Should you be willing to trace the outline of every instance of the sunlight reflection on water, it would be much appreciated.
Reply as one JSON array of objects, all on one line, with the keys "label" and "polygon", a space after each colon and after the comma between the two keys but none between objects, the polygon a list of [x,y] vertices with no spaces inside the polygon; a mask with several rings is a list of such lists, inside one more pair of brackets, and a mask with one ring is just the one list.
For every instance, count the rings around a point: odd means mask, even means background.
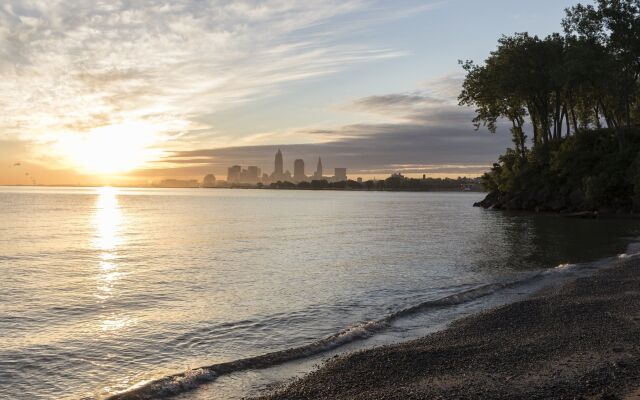
[{"label": "sunlight reflection on water", "polygon": [[[94,296],[102,303],[108,302],[114,295],[114,289],[123,274],[116,263],[118,247],[124,243],[120,234],[123,222],[123,216],[118,201],[118,190],[110,187],[97,188],[98,195],[93,220],[95,231],[93,247],[100,252],[96,278],[97,284],[97,291]],[[112,314],[101,319],[100,326],[102,331],[115,331],[123,328],[129,324],[127,318]]]}]

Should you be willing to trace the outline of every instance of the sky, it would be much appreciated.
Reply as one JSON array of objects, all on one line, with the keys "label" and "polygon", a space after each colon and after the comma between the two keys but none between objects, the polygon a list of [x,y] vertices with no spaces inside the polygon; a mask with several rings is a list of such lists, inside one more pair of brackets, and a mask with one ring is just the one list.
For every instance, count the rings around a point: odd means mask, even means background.
[{"label": "sky", "polygon": [[458,60],[484,61],[501,35],[524,31],[543,36],[559,30],[564,10],[578,0],[369,0],[277,0],[255,1],[185,0],[164,1],[142,0],[4,0],[0,5],[0,184],[146,184],[168,178],[200,180],[207,172],[225,180],[228,165],[256,165],[271,173],[275,151],[282,149],[286,169],[293,170],[293,159],[304,158],[308,175],[321,156],[326,171],[345,166],[350,177],[384,177],[393,172],[441,177],[476,176],[487,170],[510,143],[510,135],[505,128],[494,134],[472,128],[473,110],[456,105],[463,76]]}]

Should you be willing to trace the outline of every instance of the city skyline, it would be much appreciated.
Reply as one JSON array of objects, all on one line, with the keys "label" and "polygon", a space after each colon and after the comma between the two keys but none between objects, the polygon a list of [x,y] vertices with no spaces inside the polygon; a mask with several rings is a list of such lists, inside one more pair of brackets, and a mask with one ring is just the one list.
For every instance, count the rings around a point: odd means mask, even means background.
[{"label": "city skyline", "polygon": [[[465,58],[480,60],[495,47],[495,37],[523,30],[543,36],[552,32],[571,0],[542,0],[537,2],[440,0],[387,2],[379,0],[311,1],[220,2],[187,0],[160,6],[135,2],[102,3],[98,2],[29,2],[7,0],[0,11],[0,48],[6,50],[0,60],[0,161],[0,184],[144,184],[163,179],[199,179],[209,172],[222,177],[230,164],[269,165],[276,148],[309,162],[321,153],[327,165],[346,165],[357,176],[370,177],[399,171],[410,176],[477,176],[489,169],[494,159],[511,143],[508,127],[500,126],[496,135],[473,131],[473,111],[456,106],[463,72],[456,61]],[[490,13],[494,22],[478,31],[467,22]]]},{"label": "city skyline", "polygon": [[252,400],[559,399],[640,399],[640,239],[640,0],[2,0],[0,7],[0,205],[0,333],[0,399],[189,400],[242,399]]},{"label": "city skyline", "polygon": [[[257,166],[248,166],[244,168],[240,165],[234,165],[227,168],[226,183],[238,183],[255,184],[257,183],[268,184],[276,182],[290,182],[294,183],[307,182],[315,180],[326,180],[330,182],[348,181],[347,168],[343,167],[334,167],[334,176],[324,176],[321,157],[318,157],[317,167],[313,174],[307,176],[305,170],[305,163],[303,158],[296,158],[293,162],[293,174],[287,169],[285,169],[284,154],[279,147],[274,158],[274,168],[271,174],[265,173],[261,174],[262,169]],[[213,176],[213,174],[209,174],[206,176]],[[362,180],[362,177],[357,178]]]}]

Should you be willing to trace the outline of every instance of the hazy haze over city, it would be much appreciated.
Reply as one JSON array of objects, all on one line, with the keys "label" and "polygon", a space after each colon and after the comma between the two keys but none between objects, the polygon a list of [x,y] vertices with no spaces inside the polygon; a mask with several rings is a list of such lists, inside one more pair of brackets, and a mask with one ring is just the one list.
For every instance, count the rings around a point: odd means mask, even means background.
[{"label": "hazy haze over city", "polygon": [[456,106],[462,75],[457,59],[481,60],[494,48],[497,36],[525,30],[542,36],[554,31],[570,1],[547,0],[534,2],[449,0],[433,1],[175,1],[165,2],[124,0],[115,2],[29,1],[8,0],[0,6],[0,184],[140,184],[167,178],[200,179],[209,172],[224,179],[228,165],[256,165],[270,174],[276,149],[283,149],[285,169],[293,171],[293,159],[304,159],[310,173],[320,155],[326,168],[347,167],[351,176],[384,176],[396,170],[408,175],[449,176],[476,176],[486,170],[511,140],[505,129],[494,135],[472,130],[473,111]]}]

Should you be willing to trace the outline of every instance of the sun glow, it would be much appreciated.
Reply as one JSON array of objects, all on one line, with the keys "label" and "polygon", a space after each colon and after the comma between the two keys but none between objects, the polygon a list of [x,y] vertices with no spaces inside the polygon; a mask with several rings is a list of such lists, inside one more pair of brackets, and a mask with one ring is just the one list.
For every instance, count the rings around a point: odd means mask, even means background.
[{"label": "sun glow", "polygon": [[121,124],[99,127],[83,135],[71,135],[67,136],[59,142],[63,155],[77,168],[86,173],[100,175],[109,175],[127,172],[140,167],[159,156],[159,151],[151,147],[159,140],[154,125],[142,122],[130,122]]}]

